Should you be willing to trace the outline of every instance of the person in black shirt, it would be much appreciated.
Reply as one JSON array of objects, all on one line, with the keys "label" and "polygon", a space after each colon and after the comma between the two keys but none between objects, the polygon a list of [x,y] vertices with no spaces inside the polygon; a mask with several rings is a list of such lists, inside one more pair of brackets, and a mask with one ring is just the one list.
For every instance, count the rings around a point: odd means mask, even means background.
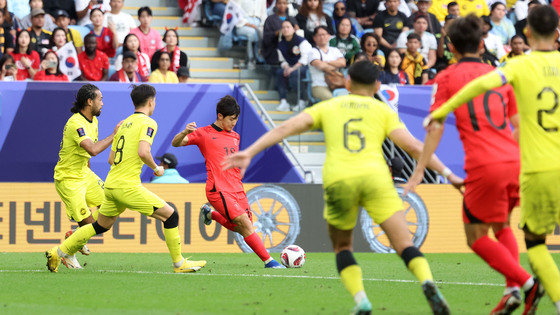
[{"label": "person in black shirt", "polygon": [[327,30],[330,35],[334,35],[334,26],[332,18],[323,12],[323,1],[317,0],[304,0],[300,8],[299,7],[299,12],[295,17],[299,26],[299,28],[304,30],[304,35],[306,40],[313,46],[315,45],[313,33],[316,28],[320,26],[325,26]]},{"label": "person in black shirt", "polygon": [[[521,36],[526,44],[527,43],[528,43],[525,33],[527,26],[527,18],[524,19],[520,20],[515,24],[515,26],[516,34]],[[533,0],[528,3],[528,11],[530,12],[533,8],[538,6],[542,4],[537,0]],[[529,45],[525,45],[524,49],[529,49]]]},{"label": "person in black shirt", "polygon": [[373,22],[373,27],[375,32],[380,38],[381,48],[385,54],[392,48],[396,48],[396,41],[400,33],[410,29],[410,25],[405,14],[399,11],[398,8],[400,4],[400,0],[386,0],[385,7],[386,5],[386,10],[377,14]]},{"label": "person in black shirt", "polygon": [[[277,0],[274,10],[274,14],[268,16],[264,23],[262,53],[266,63],[271,65],[275,65],[279,64],[277,49],[278,43],[283,21],[288,20],[297,26],[297,21],[288,15],[288,0]],[[296,26],[298,30],[300,28]]]},{"label": "person in black shirt", "polygon": [[43,0],[44,6],[44,10],[49,14],[54,17],[56,17],[56,13],[60,10],[64,10],[69,14],[70,20],[70,24],[76,24],[77,19],[77,15],[75,5],[75,0]]},{"label": "person in black shirt", "polygon": [[8,53],[14,50],[14,39],[11,33],[10,34],[10,29],[11,28],[2,26],[4,22],[5,19],[3,10],[0,10],[0,56],[6,53]]},{"label": "person in black shirt", "polygon": [[373,29],[373,21],[378,11],[379,4],[379,0],[347,0],[347,5],[348,15],[353,18],[356,18],[359,24],[365,29]]},{"label": "person in black shirt", "polygon": [[43,56],[50,47],[50,40],[52,33],[48,31],[43,28],[45,24],[45,11],[42,9],[32,9],[31,12],[31,20],[32,26],[28,30],[30,34],[31,39],[30,48],[38,52],[41,57]]}]

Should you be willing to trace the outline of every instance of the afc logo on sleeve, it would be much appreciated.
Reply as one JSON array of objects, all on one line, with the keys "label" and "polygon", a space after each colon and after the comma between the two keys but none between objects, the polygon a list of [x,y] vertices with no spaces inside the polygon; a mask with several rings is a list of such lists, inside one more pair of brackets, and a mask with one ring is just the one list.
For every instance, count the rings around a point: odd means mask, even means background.
[{"label": "afc logo on sleeve", "polygon": [[86,134],[83,128],[79,128],[78,127],[77,132],[80,138],[81,137],[82,137],[86,135]]},{"label": "afc logo on sleeve", "polygon": [[148,127],[147,130],[147,136],[152,137],[154,132],[154,129],[150,127]]}]

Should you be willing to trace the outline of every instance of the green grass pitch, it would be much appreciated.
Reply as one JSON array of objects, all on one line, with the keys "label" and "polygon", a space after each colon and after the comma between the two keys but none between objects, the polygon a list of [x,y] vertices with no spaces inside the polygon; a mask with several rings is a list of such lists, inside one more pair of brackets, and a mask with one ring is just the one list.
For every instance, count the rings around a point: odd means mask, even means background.
[{"label": "green grass pitch", "polygon": [[[262,264],[254,254],[195,254],[192,259],[207,259],[208,265],[200,271],[192,274],[173,274],[168,254],[123,254],[93,253],[90,257],[78,256],[79,261],[88,263],[83,270],[69,270],[61,264],[58,273],[49,273],[45,266],[46,260],[43,253],[0,253],[0,314],[136,314],[140,313],[201,314],[348,314],[353,306],[353,300],[343,287],[336,272],[334,253],[308,253],[306,263],[301,269],[273,270],[264,269]],[[500,299],[503,289],[503,279],[474,254],[427,254],[433,273],[454,314],[488,314]],[[404,266],[403,262],[394,254],[357,253],[356,258],[363,270],[366,291],[373,305],[373,314],[431,314],[418,283]],[[554,308],[549,298],[545,297],[539,306],[537,314],[554,314]],[[528,268],[526,255],[521,255],[522,265]],[[554,254],[555,261],[560,264],[560,254]]]}]

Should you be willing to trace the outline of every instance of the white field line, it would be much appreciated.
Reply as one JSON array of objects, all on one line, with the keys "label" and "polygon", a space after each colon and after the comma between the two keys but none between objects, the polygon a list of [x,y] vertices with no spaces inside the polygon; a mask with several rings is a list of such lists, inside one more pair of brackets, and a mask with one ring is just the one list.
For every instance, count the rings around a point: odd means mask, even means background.
[{"label": "white field line", "polygon": [[[263,274],[259,275],[255,274],[225,274],[203,273],[189,273],[188,276],[206,276],[229,277],[243,277],[266,278],[285,278],[308,279],[333,280],[339,280],[339,277],[325,276],[288,275]],[[114,270],[92,270],[101,273],[119,273],[142,274],[151,274],[174,275],[184,275],[171,272],[138,271]],[[504,286],[504,284],[490,283],[464,282],[458,282],[438,281],[434,281],[439,284],[473,286]],[[395,279],[364,278],[363,281],[382,282],[415,283],[417,283],[417,280]],[[33,270],[0,270],[0,273],[44,273],[49,272],[45,269],[37,269]]]}]

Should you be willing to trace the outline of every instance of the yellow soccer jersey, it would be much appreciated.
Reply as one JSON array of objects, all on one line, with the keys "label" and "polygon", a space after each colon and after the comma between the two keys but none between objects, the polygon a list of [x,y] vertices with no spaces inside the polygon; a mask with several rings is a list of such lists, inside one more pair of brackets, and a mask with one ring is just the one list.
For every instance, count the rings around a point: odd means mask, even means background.
[{"label": "yellow soccer jersey", "polygon": [[434,0],[431,6],[428,11],[431,13],[435,15],[440,22],[444,22],[445,18],[448,14],[448,10],[447,5],[451,2],[455,0]]},{"label": "yellow soccer jersey", "polygon": [[136,112],[124,120],[113,139],[111,150],[115,153],[115,158],[105,182],[105,188],[125,188],[137,186],[141,184],[140,177],[142,167],[144,164],[138,155],[139,141],[146,141],[152,145],[157,130],[157,123],[151,118],[145,114]]},{"label": "yellow soccer jersey", "polygon": [[463,0],[459,1],[456,1],[459,3],[460,9],[460,15],[464,17],[471,13],[473,13],[480,17],[484,15],[489,15],[490,11],[487,4],[485,0]]},{"label": "yellow soccer jersey", "polygon": [[68,120],[63,131],[63,137],[60,145],[59,158],[54,171],[54,180],[75,179],[80,180],[86,177],[88,170],[88,162],[91,157],[87,151],[80,146],[80,143],[86,139],[91,139],[94,143],[98,141],[98,119],[94,116],[92,121],[88,120],[82,113],[74,113]]},{"label": "yellow soccer jersey", "polygon": [[325,187],[339,180],[358,176],[370,173],[388,172],[388,167],[382,153],[382,144],[385,139],[393,130],[406,127],[399,120],[398,115],[385,104],[373,98],[351,94],[331,99],[320,103],[306,109],[305,112],[311,115],[314,121],[313,129],[322,129],[325,135],[327,153],[323,171],[323,179]]}]

